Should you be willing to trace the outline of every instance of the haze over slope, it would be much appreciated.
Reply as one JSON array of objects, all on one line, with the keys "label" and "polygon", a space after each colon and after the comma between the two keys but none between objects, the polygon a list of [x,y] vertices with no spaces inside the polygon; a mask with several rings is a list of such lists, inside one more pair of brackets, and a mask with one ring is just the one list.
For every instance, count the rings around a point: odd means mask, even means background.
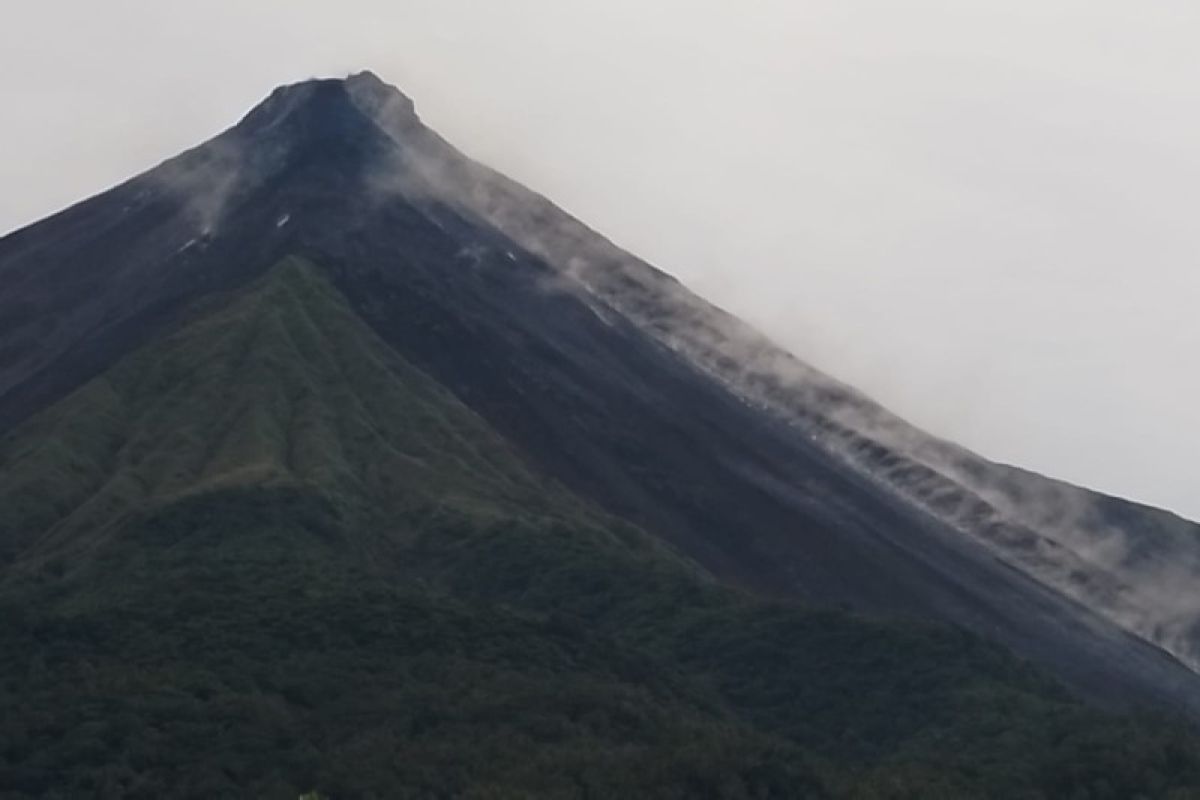
[{"label": "haze over slope", "polygon": [[561,270],[567,282],[620,313],[752,402],[770,409],[870,477],[901,492],[906,498],[965,533],[979,538],[1005,560],[1163,647],[1193,666],[1200,665],[1200,596],[1190,588],[1200,572],[1200,528],[1170,514],[1108,498],[986,461],[920,432],[857,393],[796,360],[744,324],[709,305],[644,263],[615,247],[544,200],[490,170],[473,163],[418,125],[410,100],[369,78],[350,85],[354,97],[401,146],[405,162],[370,183],[376,190],[420,197],[426,194],[478,216]]}]

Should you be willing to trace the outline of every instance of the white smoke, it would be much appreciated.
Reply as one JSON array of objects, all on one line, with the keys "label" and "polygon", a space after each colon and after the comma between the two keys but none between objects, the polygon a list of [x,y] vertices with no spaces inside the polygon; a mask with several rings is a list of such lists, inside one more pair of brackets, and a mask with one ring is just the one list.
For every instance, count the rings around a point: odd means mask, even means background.
[{"label": "white smoke", "polygon": [[240,184],[245,168],[244,147],[233,137],[227,135],[215,138],[203,146],[164,163],[148,174],[152,187],[148,191],[161,192],[178,199],[182,205],[183,211],[198,237],[211,237],[218,231],[224,219],[229,204]]}]

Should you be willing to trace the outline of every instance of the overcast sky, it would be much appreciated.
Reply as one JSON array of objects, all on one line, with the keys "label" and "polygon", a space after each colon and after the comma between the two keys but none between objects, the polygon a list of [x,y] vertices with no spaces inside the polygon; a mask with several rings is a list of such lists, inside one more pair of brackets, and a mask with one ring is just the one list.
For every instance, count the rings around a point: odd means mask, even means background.
[{"label": "overcast sky", "polygon": [[907,419],[992,457],[1200,518],[1200,219],[1200,5],[1193,0],[746,0],[516,0],[238,1],[4,0],[0,48],[0,231],[10,231],[140,171],[230,125],[276,84],[370,67],[414,98],[424,119],[460,147],[545,194],[608,235],[764,330],[801,357],[870,393]]}]

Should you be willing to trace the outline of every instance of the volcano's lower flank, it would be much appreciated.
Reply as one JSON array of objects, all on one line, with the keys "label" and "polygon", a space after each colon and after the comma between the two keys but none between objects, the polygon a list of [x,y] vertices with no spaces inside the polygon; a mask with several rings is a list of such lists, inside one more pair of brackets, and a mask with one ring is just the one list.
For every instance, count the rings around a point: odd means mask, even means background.
[{"label": "volcano's lower flank", "polygon": [[[464,157],[421,123],[409,99],[368,73],[280,88],[230,131],[124,184],[0,241],[0,797],[597,797],[1111,798],[1200,796],[1200,684],[1195,616],[1184,606],[1163,613],[1154,591],[1200,571],[1200,529],[1175,517],[995,464],[911,428],[856,392],[815,371],[526,189]],[[1076,514],[1042,515],[1048,496]],[[1123,542],[1101,560],[1095,542]]]}]

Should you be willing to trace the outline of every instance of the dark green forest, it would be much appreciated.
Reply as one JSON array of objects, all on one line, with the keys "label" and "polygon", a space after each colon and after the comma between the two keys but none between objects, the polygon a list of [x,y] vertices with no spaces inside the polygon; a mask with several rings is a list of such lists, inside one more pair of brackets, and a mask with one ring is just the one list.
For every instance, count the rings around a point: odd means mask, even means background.
[{"label": "dark green forest", "polygon": [[290,260],[247,291],[207,301],[170,333],[4,437],[0,451],[0,798],[294,798],[311,791],[328,798],[826,798],[1031,798],[1084,800],[1200,797],[1200,740],[1186,724],[1161,717],[1112,715],[1085,706],[1037,670],[977,636],[944,626],[770,601],[721,585],[643,531],[603,513],[535,474],[480,418],[378,341],[311,265]]}]

